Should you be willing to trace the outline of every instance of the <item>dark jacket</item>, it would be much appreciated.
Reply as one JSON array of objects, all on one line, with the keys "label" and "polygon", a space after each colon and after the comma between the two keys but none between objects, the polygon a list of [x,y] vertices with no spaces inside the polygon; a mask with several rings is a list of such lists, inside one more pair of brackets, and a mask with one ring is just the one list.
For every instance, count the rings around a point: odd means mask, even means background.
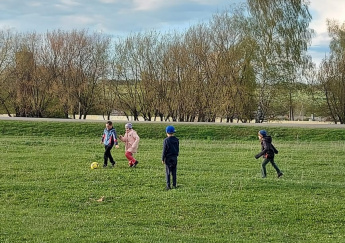
[{"label": "dark jacket", "polygon": [[274,154],[278,154],[278,150],[273,146],[272,142],[272,138],[271,136],[267,136],[263,138],[261,142],[261,152],[256,155],[255,158],[257,159],[261,157],[262,155],[265,158],[273,159],[274,158]]},{"label": "dark jacket", "polygon": [[172,136],[165,138],[163,142],[163,148],[162,157],[162,161],[165,161],[167,164],[167,159],[173,158],[176,159],[179,154],[179,140],[175,136]]}]

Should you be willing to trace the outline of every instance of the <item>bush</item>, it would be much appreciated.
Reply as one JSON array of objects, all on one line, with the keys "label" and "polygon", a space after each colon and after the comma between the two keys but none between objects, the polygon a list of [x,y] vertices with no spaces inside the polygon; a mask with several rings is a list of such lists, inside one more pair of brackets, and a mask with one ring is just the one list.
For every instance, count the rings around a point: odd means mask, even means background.
[{"label": "bush", "polygon": [[[133,127],[138,133],[141,138],[158,139],[162,139],[166,137],[165,128],[168,124],[173,124],[177,131],[176,136],[182,139],[224,140],[243,140],[245,141],[257,139],[257,132],[261,129],[266,129],[268,133],[276,139],[310,141],[308,140],[319,141],[334,141],[345,140],[345,130],[336,128],[332,129],[324,128],[305,128],[277,126],[273,127],[264,127],[264,124],[259,124],[256,126],[252,124],[222,124],[216,123],[212,124],[198,123],[173,123],[141,122],[133,122]],[[45,121],[6,121],[2,120],[0,123],[0,134],[11,136],[44,136],[67,137],[101,137],[106,122],[91,122],[75,120],[69,122],[64,120],[51,122]],[[114,126],[118,134],[123,134],[125,122],[114,122]]]}]

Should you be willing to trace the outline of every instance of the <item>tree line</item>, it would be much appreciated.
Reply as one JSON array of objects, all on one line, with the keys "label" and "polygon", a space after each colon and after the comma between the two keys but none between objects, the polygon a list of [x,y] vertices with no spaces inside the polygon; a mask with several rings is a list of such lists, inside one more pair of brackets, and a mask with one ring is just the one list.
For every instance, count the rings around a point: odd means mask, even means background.
[{"label": "tree line", "polygon": [[307,53],[313,33],[308,26],[311,19],[307,2],[294,0],[290,1],[279,0],[271,1],[249,0],[245,3],[216,14],[207,22],[194,25],[182,32],[175,31],[164,33],[153,31],[131,34],[126,37],[115,39],[108,35],[95,32],[91,33],[86,29],[68,31],[58,30],[48,31],[44,34],[32,33],[21,33],[11,30],[0,30],[0,99],[1,109],[5,113],[23,117],[57,117],[85,119],[89,114],[102,114],[109,119],[112,112],[117,111],[136,120],[142,117],[146,120],[160,120],[212,122],[219,118],[227,122],[239,121],[246,122],[254,121],[259,122],[280,116],[294,121],[296,115],[308,112],[322,116],[330,116],[333,121],[345,123],[345,104],[343,79],[343,28],[333,22],[329,22],[330,33],[333,37],[331,44],[331,55],[323,61],[318,72]]}]

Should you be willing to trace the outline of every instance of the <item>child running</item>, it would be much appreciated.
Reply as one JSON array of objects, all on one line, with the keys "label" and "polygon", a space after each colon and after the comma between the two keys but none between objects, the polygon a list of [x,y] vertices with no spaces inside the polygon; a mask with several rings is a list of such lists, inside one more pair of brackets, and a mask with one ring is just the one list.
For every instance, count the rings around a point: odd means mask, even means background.
[{"label": "child running", "polygon": [[260,130],[258,133],[258,137],[260,141],[261,145],[261,149],[262,151],[256,155],[255,156],[256,160],[262,156],[264,159],[262,163],[262,178],[266,178],[267,175],[266,166],[270,162],[276,171],[279,179],[283,174],[280,170],[277,165],[274,161],[274,154],[278,154],[278,150],[273,146],[272,141],[272,137],[267,135],[267,132],[264,130]]},{"label": "child running", "polygon": [[111,150],[115,144],[116,149],[117,148],[119,148],[117,138],[116,132],[111,121],[107,121],[106,126],[106,128],[104,129],[101,141],[101,143],[103,143],[105,148],[104,157],[104,161],[103,168],[106,168],[108,163],[108,159],[109,159],[112,165],[112,167],[114,167],[116,163],[111,154]]},{"label": "child running", "polygon": [[133,154],[137,152],[140,139],[140,138],[137,133],[132,127],[132,125],[131,123],[127,123],[126,125],[125,123],[125,129],[126,131],[124,136],[120,135],[119,134],[119,139],[123,142],[125,143],[125,155],[128,161],[129,167],[136,167],[139,162],[139,161],[134,158],[133,155]]}]

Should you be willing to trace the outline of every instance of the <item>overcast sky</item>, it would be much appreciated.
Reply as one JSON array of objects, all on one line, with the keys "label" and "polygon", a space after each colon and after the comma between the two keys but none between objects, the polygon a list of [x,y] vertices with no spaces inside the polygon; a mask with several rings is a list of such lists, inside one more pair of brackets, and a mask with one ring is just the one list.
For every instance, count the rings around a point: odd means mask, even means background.
[{"label": "overcast sky", "polygon": [[[207,22],[216,12],[221,12],[234,3],[241,0],[0,0],[0,28],[4,29],[12,28],[17,31],[22,32],[27,32],[35,31],[39,33],[59,29],[63,30],[80,29],[87,29],[91,31],[97,31],[114,36],[125,36],[130,33],[134,33],[147,30],[156,30],[164,33],[170,30],[184,30],[193,25],[199,22]],[[313,42],[309,52],[312,56],[314,62],[318,65],[323,57],[328,53],[329,38],[327,33],[326,22],[326,18],[338,20],[342,24],[345,20],[345,0],[310,0],[309,9],[313,17],[310,27],[316,31],[316,35],[313,39]]]}]

